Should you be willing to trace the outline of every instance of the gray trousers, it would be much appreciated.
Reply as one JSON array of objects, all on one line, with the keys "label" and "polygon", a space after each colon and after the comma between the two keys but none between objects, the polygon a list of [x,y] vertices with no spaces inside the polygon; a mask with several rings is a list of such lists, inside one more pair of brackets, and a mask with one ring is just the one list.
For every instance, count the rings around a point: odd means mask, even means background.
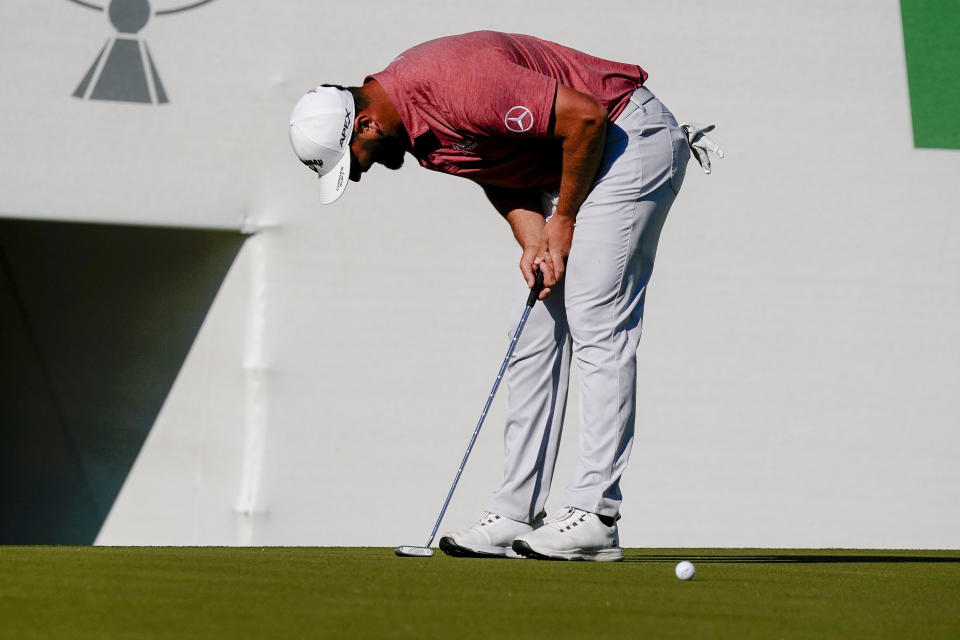
[{"label": "gray trousers", "polygon": [[[650,279],[661,229],[683,180],[689,155],[686,139],[675,118],[658,99],[642,87],[630,98],[635,106],[608,126],[600,174],[578,214],[564,281],[545,300],[534,307],[506,371],[507,411],[504,440],[505,464],[503,479],[486,509],[519,521],[531,522],[543,515],[554,471],[563,424],[571,359],[575,360],[581,384],[580,425],[577,468],[566,489],[563,505],[609,516],[617,516],[621,502],[620,479],[629,458],[634,432],[636,393],[636,353],[640,337],[646,287]],[[514,317],[519,317],[529,291],[519,273]],[[555,209],[556,193],[544,194],[544,213],[549,217]]]}]

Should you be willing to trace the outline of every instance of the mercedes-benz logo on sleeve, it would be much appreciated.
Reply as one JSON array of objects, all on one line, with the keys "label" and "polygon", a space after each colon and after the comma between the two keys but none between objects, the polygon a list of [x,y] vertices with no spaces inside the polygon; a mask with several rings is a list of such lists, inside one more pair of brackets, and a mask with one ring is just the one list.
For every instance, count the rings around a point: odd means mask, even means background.
[{"label": "mercedes-benz logo on sleeve", "polygon": [[504,122],[507,129],[513,132],[520,133],[528,131],[533,125],[533,116],[530,110],[524,106],[514,106],[509,110],[504,118]]}]

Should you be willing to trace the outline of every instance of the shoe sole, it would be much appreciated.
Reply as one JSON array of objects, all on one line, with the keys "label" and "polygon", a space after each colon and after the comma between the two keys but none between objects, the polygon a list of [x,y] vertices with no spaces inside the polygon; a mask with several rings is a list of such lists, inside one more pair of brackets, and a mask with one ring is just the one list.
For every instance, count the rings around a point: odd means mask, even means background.
[{"label": "shoe sole", "polygon": [[502,553],[481,551],[464,547],[457,544],[450,536],[443,536],[439,542],[439,548],[446,554],[452,557],[465,558],[483,558],[506,559],[517,559],[522,557],[509,548],[503,548]]},{"label": "shoe sole", "polygon": [[515,540],[512,546],[513,550],[517,553],[528,558],[540,560],[573,561],[617,562],[623,560],[623,552],[621,548],[603,549],[595,552],[591,551],[561,552],[544,553],[534,550],[527,542],[520,540]]}]

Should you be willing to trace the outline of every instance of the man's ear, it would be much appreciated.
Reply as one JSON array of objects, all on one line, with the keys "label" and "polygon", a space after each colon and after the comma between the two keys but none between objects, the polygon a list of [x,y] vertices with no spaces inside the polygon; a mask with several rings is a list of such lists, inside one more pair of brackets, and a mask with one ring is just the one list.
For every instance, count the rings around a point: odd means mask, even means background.
[{"label": "man's ear", "polygon": [[357,136],[364,137],[369,137],[372,135],[379,135],[380,127],[376,121],[366,113],[359,113],[356,118],[354,125]]}]

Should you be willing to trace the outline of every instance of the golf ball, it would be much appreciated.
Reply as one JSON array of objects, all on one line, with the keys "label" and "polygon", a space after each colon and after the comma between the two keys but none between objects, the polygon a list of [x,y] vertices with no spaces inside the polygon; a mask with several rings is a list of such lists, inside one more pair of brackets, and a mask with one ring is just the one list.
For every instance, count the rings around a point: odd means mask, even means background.
[{"label": "golf ball", "polygon": [[695,567],[690,561],[681,561],[676,565],[675,570],[676,577],[681,580],[689,580],[693,578],[696,572]]}]

